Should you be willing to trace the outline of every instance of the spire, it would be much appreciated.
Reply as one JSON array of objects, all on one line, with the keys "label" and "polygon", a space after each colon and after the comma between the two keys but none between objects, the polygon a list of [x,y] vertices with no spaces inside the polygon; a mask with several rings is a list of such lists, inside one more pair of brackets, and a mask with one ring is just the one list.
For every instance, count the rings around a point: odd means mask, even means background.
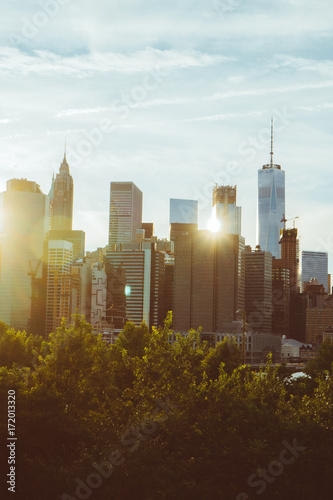
[{"label": "spire", "polygon": [[272,169],[273,166],[273,118],[271,118],[271,144],[270,161],[270,165]]},{"label": "spire", "polygon": [[67,148],[67,138],[65,138],[64,156],[62,163],[60,167],[60,173],[67,173],[69,176],[69,167],[66,156]]}]

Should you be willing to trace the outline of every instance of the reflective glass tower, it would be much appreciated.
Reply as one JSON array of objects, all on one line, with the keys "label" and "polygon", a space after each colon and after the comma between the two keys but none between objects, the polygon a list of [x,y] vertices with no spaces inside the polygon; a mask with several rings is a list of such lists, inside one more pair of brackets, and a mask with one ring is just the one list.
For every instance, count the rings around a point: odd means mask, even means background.
[{"label": "reflective glass tower", "polygon": [[280,165],[273,164],[273,122],[272,120],[271,131],[271,144],[270,163],[263,166],[258,172],[258,216],[257,237],[261,250],[269,252],[276,258],[280,258],[280,247],[279,242],[281,229],[283,229],[283,222],[281,222],[284,217],[285,211],[285,174]]}]

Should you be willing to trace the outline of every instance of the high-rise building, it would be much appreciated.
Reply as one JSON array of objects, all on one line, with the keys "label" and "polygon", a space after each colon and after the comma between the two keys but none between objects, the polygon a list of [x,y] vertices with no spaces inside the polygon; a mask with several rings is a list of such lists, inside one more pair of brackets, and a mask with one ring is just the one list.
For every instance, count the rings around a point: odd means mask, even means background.
[{"label": "high-rise building", "polygon": [[73,244],[64,240],[48,240],[47,247],[47,283],[46,306],[46,334],[50,333],[60,326],[62,318],[70,320],[72,315],[79,304],[79,291],[80,285],[78,277],[71,274],[71,266],[73,262]]},{"label": "high-rise building", "polygon": [[104,267],[102,263],[95,263],[92,267],[92,279],[91,302],[91,324],[94,328],[98,329],[99,324],[101,326],[106,323],[106,308],[107,286],[107,276]]},{"label": "high-rise building", "polygon": [[235,321],[238,311],[244,309],[244,238],[237,235],[227,234],[222,232],[214,233],[207,231],[198,231],[196,224],[172,224],[171,226],[179,226],[174,232],[175,252],[174,285],[173,326],[177,331],[187,331],[192,328],[196,329],[201,326],[205,331],[212,332],[219,331],[225,322]]},{"label": "high-rise building", "polygon": [[272,263],[272,304],[273,308],[272,313],[272,334],[284,335],[289,339],[290,323],[290,272],[282,259],[277,259],[273,258]]},{"label": "high-rise building", "polygon": [[[79,301],[77,307],[77,312],[85,317],[86,321],[91,324],[91,304],[92,282],[92,259],[88,257],[84,257],[76,260],[71,267],[71,275],[79,277]],[[74,251],[74,244],[73,249]]]},{"label": "high-rise building", "polygon": [[272,255],[268,252],[262,251],[258,246],[254,252],[250,247],[246,247],[245,256],[245,308],[247,317],[247,321],[255,332],[270,334],[272,333],[272,314],[273,310],[272,295]]},{"label": "high-rise building", "polygon": [[300,281],[301,287],[304,282],[309,282],[313,278],[317,279],[319,283],[323,285],[327,293],[330,293],[330,288],[328,284],[328,252],[308,251],[301,251],[300,268],[300,273],[301,277]]},{"label": "high-rise building", "polygon": [[218,186],[216,185],[213,192],[213,204],[214,216],[219,222],[223,231],[229,234],[241,235],[241,207],[236,206],[237,186]]},{"label": "high-rise building", "polygon": [[282,234],[280,241],[281,251],[281,257],[284,262],[286,268],[289,269],[289,274],[290,290],[291,294],[296,294],[299,290],[298,284],[299,266],[299,241],[297,237],[297,228],[291,229],[283,229]]},{"label": "high-rise building", "polygon": [[0,194],[0,320],[18,329],[25,329],[31,331],[36,316],[32,311],[40,310],[38,297],[44,295],[41,286],[43,263],[43,243],[45,235],[49,228],[49,224],[47,196],[43,194],[37,183],[23,179],[12,179],[7,182],[6,191]]},{"label": "high-rise building", "polygon": [[136,241],[137,230],[142,229],[142,193],[133,182],[111,182],[110,191],[110,208],[109,231],[109,246],[110,250],[115,249],[115,245],[123,243]]},{"label": "high-rise building", "polygon": [[59,173],[56,176],[55,181],[53,177],[51,189],[49,193],[51,221],[51,230],[72,230],[73,208],[73,179],[70,173],[65,153],[63,161],[60,167]]},{"label": "high-rise building", "polygon": [[[119,273],[121,269],[121,275],[124,279],[126,300],[124,304],[126,307],[126,319],[132,321],[138,325],[144,321],[148,327],[162,325],[165,318],[165,303],[164,292],[165,288],[164,277],[165,273],[164,266],[164,252],[156,251],[156,243],[149,240],[144,240],[140,242],[123,244],[122,249],[118,251],[111,251],[107,253],[107,262],[112,268],[114,273]],[[111,286],[109,296],[113,301],[114,290],[115,286]],[[108,272],[108,285],[110,280]]]},{"label": "high-rise building", "polygon": [[51,240],[65,240],[73,243],[73,262],[80,258],[84,258],[85,254],[85,232],[80,230],[51,230],[48,234],[48,238]]},{"label": "high-rise building", "polygon": [[170,225],[175,223],[180,224],[198,224],[198,200],[176,199],[170,199]]},{"label": "high-rise building", "polygon": [[273,123],[272,121],[271,144],[270,163],[263,166],[258,172],[258,225],[257,229],[258,235],[258,243],[262,250],[269,252],[275,257],[279,259],[281,254],[279,245],[280,233],[283,228],[283,223],[281,222],[284,217],[285,212],[285,173],[281,168],[281,166],[273,163]]}]

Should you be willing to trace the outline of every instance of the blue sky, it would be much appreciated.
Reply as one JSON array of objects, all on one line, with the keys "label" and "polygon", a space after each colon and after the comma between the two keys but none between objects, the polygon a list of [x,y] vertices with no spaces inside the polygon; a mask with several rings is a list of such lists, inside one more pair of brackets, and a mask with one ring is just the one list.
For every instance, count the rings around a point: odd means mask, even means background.
[{"label": "blue sky", "polygon": [[274,1],[216,0],[167,1],[137,0],[88,1],[76,0],[8,0],[1,8],[0,63],[1,98],[0,132],[1,161],[0,190],[4,191],[6,180],[15,177],[24,177],[38,182],[45,193],[49,190],[53,172],[57,172],[63,157],[65,136],[67,140],[68,159],[74,180],[74,228],[86,231],[87,250],[108,244],[109,181],[134,181],[144,194],[144,221],[153,221],[157,236],[168,237],[169,198],[199,199],[199,226],[204,229],[210,216],[212,186],[216,183],[237,184],[239,205],[243,206],[242,231],[248,245],[256,244],[257,170],[269,160],[270,117],[275,117],[275,161],[286,170],[286,195],[287,217],[297,216],[302,249],[328,251],[333,258],[333,186],[332,155],[333,67],[332,52],[333,4],[328,0],[278,0]]}]

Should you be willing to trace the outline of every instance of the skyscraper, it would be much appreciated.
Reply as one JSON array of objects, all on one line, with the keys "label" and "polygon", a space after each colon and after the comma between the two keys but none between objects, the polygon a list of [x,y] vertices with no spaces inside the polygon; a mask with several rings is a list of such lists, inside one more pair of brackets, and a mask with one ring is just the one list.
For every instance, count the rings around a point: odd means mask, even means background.
[{"label": "skyscraper", "polygon": [[187,331],[191,328],[197,328],[201,326],[206,332],[220,331],[224,323],[235,321],[238,311],[244,309],[244,253],[245,242],[243,237],[231,234],[226,234],[222,231],[218,233],[212,233],[208,231],[198,231],[195,224],[179,224],[179,230],[174,232],[175,250],[174,293],[174,329],[181,331]]},{"label": "skyscraper", "polygon": [[110,208],[109,231],[109,246],[110,250],[115,249],[116,244],[121,243],[132,242],[136,240],[136,231],[142,228],[142,193],[133,182],[111,182],[110,193]]},{"label": "skyscraper", "polygon": [[63,161],[60,167],[59,173],[56,176],[55,181],[53,177],[51,189],[49,193],[50,203],[51,227],[52,230],[72,230],[73,206],[73,177],[70,175],[69,166],[66,159],[66,152]]},{"label": "skyscraper", "polygon": [[[115,307],[114,298],[120,290],[124,298],[124,291],[126,294],[126,319],[132,321],[138,325],[144,320],[148,327],[162,325],[165,318],[164,279],[164,252],[156,251],[156,243],[150,240],[146,240],[138,243],[125,244],[120,251],[111,251],[107,253],[107,262],[112,267],[113,281],[117,281],[117,276],[121,272],[126,286],[121,288],[121,279],[118,286],[111,287],[109,296],[112,302],[111,306]],[[108,285],[111,277],[110,271],[108,274]]]},{"label": "skyscraper", "polygon": [[259,247],[253,252],[250,247],[246,247],[245,256],[245,308],[247,315],[247,320],[255,332],[268,334],[272,333],[272,312],[273,308],[272,303],[272,255],[268,252],[261,251]]},{"label": "skyscraper", "polygon": [[273,121],[272,119],[271,132],[271,144],[270,163],[265,165],[258,172],[258,224],[257,229],[258,235],[258,243],[263,251],[269,252],[275,257],[279,259],[281,254],[279,244],[280,232],[283,228],[283,223],[280,221],[284,218],[285,210],[285,173],[281,168],[281,166],[273,163]]},{"label": "skyscraper", "polygon": [[326,292],[330,293],[330,288],[328,285],[328,252],[306,251],[302,251],[301,254],[301,271],[300,269],[301,277],[300,283],[302,287],[303,282],[310,282],[311,278],[316,278],[320,284],[324,285]]},{"label": "skyscraper", "polygon": [[47,283],[46,306],[46,335],[56,330],[64,316],[69,321],[79,303],[79,279],[71,276],[71,268],[73,261],[73,243],[63,240],[48,240],[47,245]]},{"label": "skyscraper", "polygon": [[176,199],[171,198],[170,201],[170,224],[198,224],[198,200]]},{"label": "skyscraper", "polygon": [[236,206],[237,186],[218,186],[216,185],[213,192],[213,208],[215,212],[215,217],[220,223],[223,231],[229,234],[241,235],[241,207]]},{"label": "skyscraper", "polygon": [[297,228],[291,229],[284,229],[282,232],[282,236],[280,240],[281,252],[281,257],[284,263],[286,268],[289,269],[289,274],[290,290],[291,294],[296,294],[299,290],[298,285],[299,263],[299,241],[297,237]]},{"label": "skyscraper", "polygon": [[23,179],[14,179],[7,181],[7,190],[0,195],[0,320],[18,329],[26,329],[31,330],[32,309],[37,305],[33,303],[33,298],[39,295],[40,290],[34,289],[34,285],[40,284],[42,276],[43,241],[48,228],[48,210],[47,197],[42,192],[37,183]]}]

